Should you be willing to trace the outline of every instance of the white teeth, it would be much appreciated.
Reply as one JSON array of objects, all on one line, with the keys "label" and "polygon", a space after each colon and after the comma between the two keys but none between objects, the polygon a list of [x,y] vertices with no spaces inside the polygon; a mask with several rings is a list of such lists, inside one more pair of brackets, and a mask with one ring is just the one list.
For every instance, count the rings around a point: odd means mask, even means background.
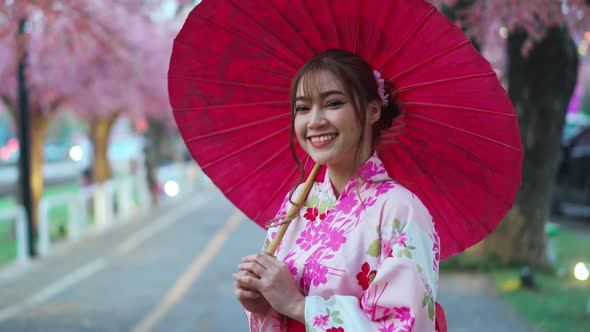
[{"label": "white teeth", "polygon": [[332,135],[320,136],[312,137],[311,140],[312,143],[318,143],[328,141],[333,139],[337,136],[333,134]]}]

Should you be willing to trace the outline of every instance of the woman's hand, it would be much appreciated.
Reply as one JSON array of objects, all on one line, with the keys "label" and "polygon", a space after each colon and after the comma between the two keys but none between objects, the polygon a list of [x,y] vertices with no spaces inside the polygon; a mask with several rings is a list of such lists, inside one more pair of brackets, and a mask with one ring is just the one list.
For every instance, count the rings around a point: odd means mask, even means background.
[{"label": "woman's hand", "polygon": [[251,290],[259,291],[273,308],[280,313],[304,323],[304,314],[305,298],[300,292],[287,265],[283,262],[268,254],[264,253],[245,257],[239,266],[239,270],[249,272],[245,273],[234,274],[233,276],[237,283]]},{"label": "woman's hand", "polygon": [[[257,318],[262,319],[265,317],[270,305],[269,303],[260,292],[255,290],[249,289],[245,287],[236,281],[235,285],[234,294],[236,298],[244,308],[246,310],[257,316]],[[236,274],[245,276],[250,273],[246,271],[241,271]],[[253,277],[258,277],[254,275]]]}]

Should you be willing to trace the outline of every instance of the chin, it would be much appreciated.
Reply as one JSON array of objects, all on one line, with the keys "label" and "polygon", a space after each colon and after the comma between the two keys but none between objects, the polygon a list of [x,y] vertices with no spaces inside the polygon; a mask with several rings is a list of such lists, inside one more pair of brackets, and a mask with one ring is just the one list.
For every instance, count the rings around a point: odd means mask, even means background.
[{"label": "chin", "polygon": [[322,153],[323,154],[313,153],[310,154],[308,153],[313,161],[317,164],[323,165],[327,165],[334,161],[334,156]]}]

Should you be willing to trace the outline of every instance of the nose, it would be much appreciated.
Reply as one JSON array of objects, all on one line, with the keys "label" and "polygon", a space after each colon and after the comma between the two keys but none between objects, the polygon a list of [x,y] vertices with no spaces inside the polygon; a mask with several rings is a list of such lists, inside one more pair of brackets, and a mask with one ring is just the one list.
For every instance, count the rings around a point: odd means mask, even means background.
[{"label": "nose", "polygon": [[325,125],[326,121],[324,114],[321,108],[317,106],[313,106],[309,114],[310,115],[308,124],[308,128],[311,129],[315,129],[320,128]]}]

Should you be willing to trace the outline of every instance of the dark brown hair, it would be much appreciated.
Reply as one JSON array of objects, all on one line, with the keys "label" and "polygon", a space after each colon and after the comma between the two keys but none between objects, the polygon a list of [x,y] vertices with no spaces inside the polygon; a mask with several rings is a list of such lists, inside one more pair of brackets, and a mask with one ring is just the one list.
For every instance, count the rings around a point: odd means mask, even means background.
[{"label": "dark brown hair", "polygon": [[290,94],[291,121],[290,140],[290,148],[294,159],[300,171],[299,179],[292,189],[289,197],[292,203],[291,197],[298,185],[302,183],[305,175],[303,166],[296,153],[294,125],[295,115],[295,100],[297,96],[297,90],[304,77],[303,90],[306,95],[310,96],[318,93],[318,72],[328,72],[335,76],[344,92],[351,100],[354,108],[356,117],[361,125],[361,131],[355,157],[355,164],[357,171],[360,166],[360,145],[366,134],[364,129],[367,118],[367,106],[370,102],[377,101],[381,107],[381,114],[379,120],[372,126],[372,149],[378,140],[381,132],[391,127],[393,121],[400,113],[400,109],[391,95],[392,85],[385,80],[385,91],[388,96],[388,106],[383,107],[381,99],[378,93],[378,86],[371,66],[361,57],[351,52],[339,49],[330,49],[313,57],[300,68],[291,81]]}]

